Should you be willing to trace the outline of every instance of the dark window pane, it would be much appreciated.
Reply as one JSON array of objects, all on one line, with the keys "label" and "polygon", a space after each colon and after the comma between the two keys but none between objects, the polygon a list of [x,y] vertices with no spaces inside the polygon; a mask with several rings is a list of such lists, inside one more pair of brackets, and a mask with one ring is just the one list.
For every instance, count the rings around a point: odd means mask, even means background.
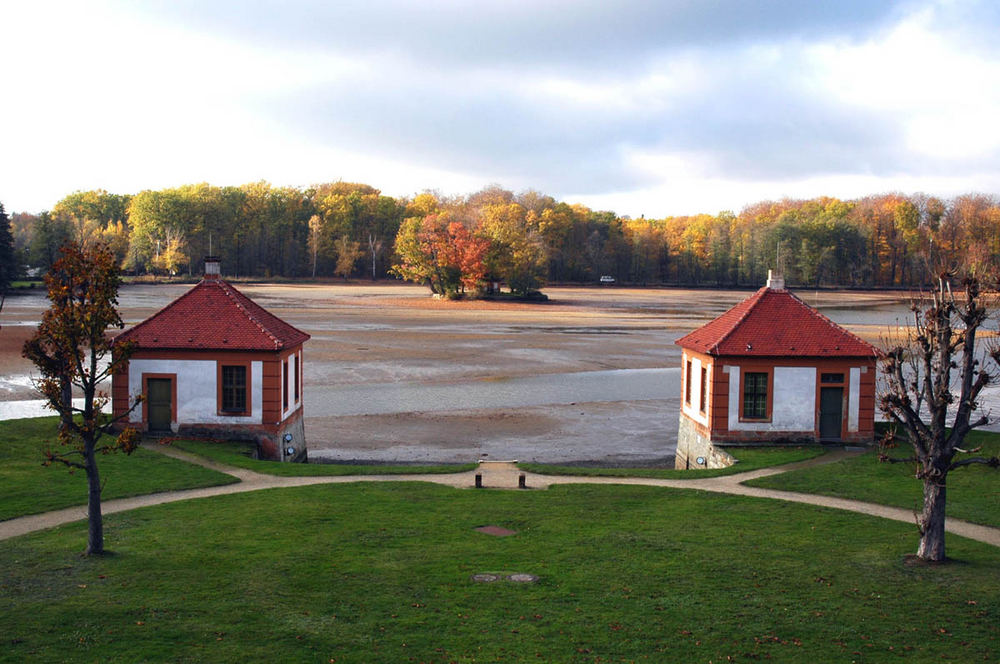
[{"label": "dark window pane", "polygon": [[703,366],[701,369],[701,379],[700,402],[700,411],[705,413],[707,406],[707,369]]},{"label": "dark window pane", "polygon": [[246,412],[246,366],[222,366],[222,410],[229,412]]},{"label": "dark window pane", "polygon": [[821,373],[821,383],[844,383],[844,373]]},{"label": "dark window pane", "polygon": [[692,372],[692,363],[689,359],[686,364],[685,383],[685,403],[691,405],[691,394],[692,390],[691,386]]},{"label": "dark window pane", "polygon": [[767,398],[768,374],[760,372],[748,372],[745,376],[744,382],[743,409],[743,417],[750,419],[764,419],[767,415]]},{"label": "dark window pane", "polygon": [[296,403],[300,400],[299,375],[299,360],[298,355],[295,355],[293,359],[294,365],[293,379],[294,385],[294,398]]}]

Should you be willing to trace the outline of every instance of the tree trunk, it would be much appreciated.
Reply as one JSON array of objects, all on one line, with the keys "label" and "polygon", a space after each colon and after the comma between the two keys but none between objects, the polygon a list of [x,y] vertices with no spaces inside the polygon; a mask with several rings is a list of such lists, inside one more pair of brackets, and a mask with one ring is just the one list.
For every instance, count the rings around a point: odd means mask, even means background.
[{"label": "tree trunk", "polygon": [[946,489],[944,477],[936,478],[924,478],[924,505],[919,521],[921,536],[917,556],[923,560],[941,562],[945,561],[945,521]]},{"label": "tree trunk", "polygon": [[61,429],[68,431],[72,424],[73,418],[72,409],[72,385],[68,378],[60,378],[61,396],[61,400],[64,407],[60,414],[61,418]]},{"label": "tree trunk", "polygon": [[99,473],[94,451],[92,449],[87,452],[85,462],[88,485],[88,543],[85,553],[88,555],[104,553],[103,524],[101,505],[101,490]]}]

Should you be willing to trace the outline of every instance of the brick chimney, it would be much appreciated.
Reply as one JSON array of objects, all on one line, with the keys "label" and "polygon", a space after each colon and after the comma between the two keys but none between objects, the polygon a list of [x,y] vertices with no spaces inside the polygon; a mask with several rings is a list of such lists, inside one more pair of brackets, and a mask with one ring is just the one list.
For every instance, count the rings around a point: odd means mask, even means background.
[{"label": "brick chimney", "polygon": [[216,256],[206,256],[204,260],[205,266],[204,279],[210,279],[217,280],[221,278],[221,259]]}]

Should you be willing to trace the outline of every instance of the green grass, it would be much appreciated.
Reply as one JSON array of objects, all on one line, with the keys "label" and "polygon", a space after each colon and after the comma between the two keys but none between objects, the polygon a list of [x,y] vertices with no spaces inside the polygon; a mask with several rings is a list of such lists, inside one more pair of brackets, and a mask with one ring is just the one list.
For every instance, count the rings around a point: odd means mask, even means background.
[{"label": "green grass", "polygon": [[[327,485],[230,495],[145,508],[106,517],[107,544],[115,555],[87,558],[77,555],[87,534],[82,522],[0,543],[0,660],[14,662],[414,662],[881,662],[996,661],[1000,655],[1000,550],[949,535],[949,555],[958,561],[942,566],[909,566],[903,558],[917,547],[913,525],[798,504],[646,487],[579,485],[524,492],[480,492],[407,482]],[[534,573],[538,583],[472,583],[473,573]],[[499,539],[473,531],[489,523],[518,531]]]},{"label": "green grass", "polygon": [[252,459],[252,444],[232,441],[209,441],[177,439],[171,442],[172,446],[224,464],[276,476],[327,476],[442,473],[464,472],[475,468],[477,464],[447,464],[427,466],[421,465],[367,465],[310,463],[312,464],[282,463]]},{"label": "green grass", "polygon": [[[56,433],[58,417],[0,421],[0,520],[87,503],[87,483],[84,471],[71,472],[63,465],[42,466],[44,450],[57,447]],[[120,453],[98,457],[98,467],[104,486],[103,499],[119,498],[164,491],[236,483],[236,478],[195,465],[173,459],[139,448],[130,457]]]},{"label": "green grass", "polygon": [[[784,490],[833,496],[920,510],[922,503],[922,481],[914,479],[914,465],[907,463],[880,463],[874,450],[860,456],[828,465],[794,471],[747,482],[748,485]],[[1000,471],[983,466],[976,465],[949,472],[947,480],[947,512],[949,516],[1000,528]],[[979,454],[986,456],[1000,455],[1000,434],[974,430],[966,439],[966,449],[983,445],[984,449]],[[910,454],[906,442],[893,451],[893,456],[902,458]]]},{"label": "green grass", "polygon": [[809,446],[752,448],[727,448],[728,452],[738,459],[738,463],[727,468],[679,470],[671,468],[616,468],[565,466],[534,463],[518,463],[519,468],[527,471],[541,474],[598,477],[634,477],[668,479],[699,479],[740,473],[764,467],[783,465],[816,457],[825,453],[825,449],[817,444]]}]

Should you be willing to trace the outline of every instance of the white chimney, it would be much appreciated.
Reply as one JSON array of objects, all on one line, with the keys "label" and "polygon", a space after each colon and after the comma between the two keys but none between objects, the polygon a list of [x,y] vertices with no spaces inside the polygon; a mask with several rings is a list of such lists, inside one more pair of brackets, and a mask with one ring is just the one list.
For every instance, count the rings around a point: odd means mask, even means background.
[{"label": "white chimney", "polygon": [[204,279],[219,279],[221,272],[221,259],[216,256],[205,256],[205,270]]},{"label": "white chimney", "polygon": [[767,288],[778,290],[783,290],[785,287],[783,276],[779,273],[775,273],[773,270],[769,270],[768,272],[767,285],[766,283]]}]

